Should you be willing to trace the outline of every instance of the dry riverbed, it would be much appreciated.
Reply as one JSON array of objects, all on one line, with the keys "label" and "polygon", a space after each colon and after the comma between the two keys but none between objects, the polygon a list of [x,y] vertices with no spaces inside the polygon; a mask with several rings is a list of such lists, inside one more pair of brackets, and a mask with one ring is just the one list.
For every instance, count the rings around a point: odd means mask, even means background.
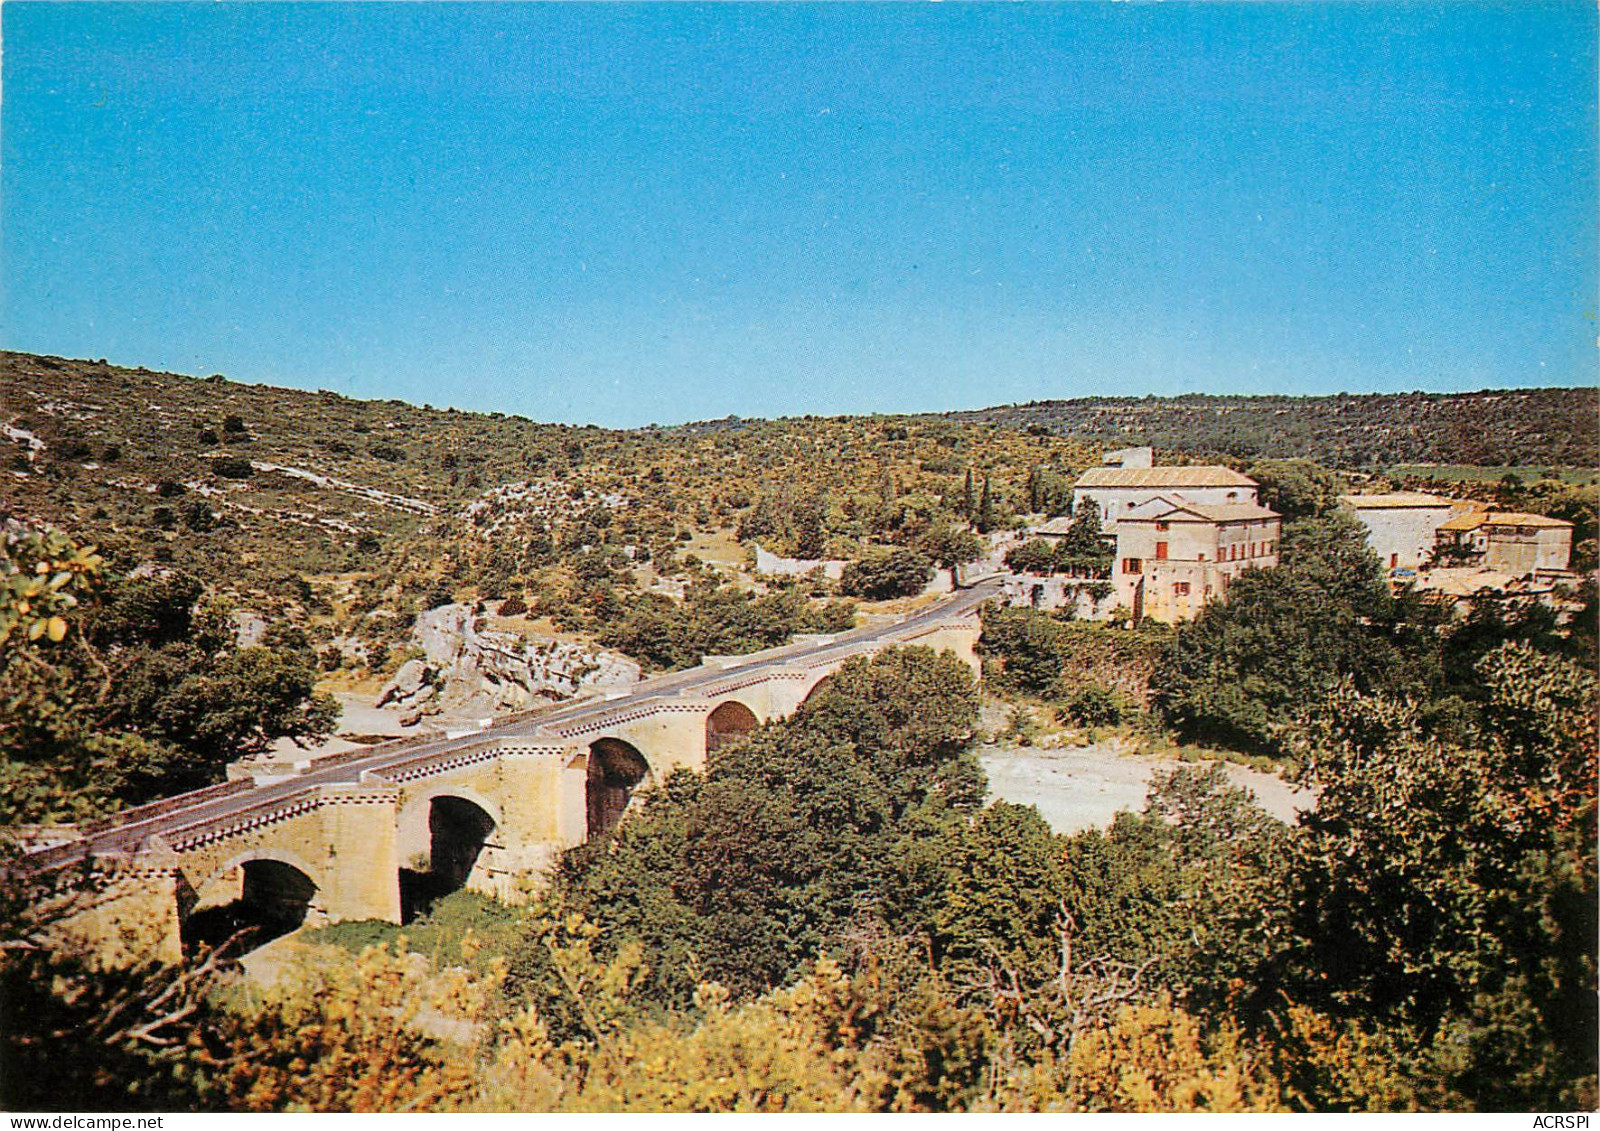
[{"label": "dry riverbed", "polygon": [[[1106,744],[1056,748],[1027,747],[987,744],[977,750],[990,782],[990,798],[1024,805],[1033,804],[1055,832],[1069,834],[1093,827],[1109,826],[1118,810],[1142,811],[1150,781],[1158,771],[1173,769],[1183,764],[1175,759],[1123,752]],[[1226,762],[1223,769],[1234,784],[1249,789],[1266,811],[1291,824],[1298,810],[1314,805],[1310,791],[1298,790],[1276,776]]]}]

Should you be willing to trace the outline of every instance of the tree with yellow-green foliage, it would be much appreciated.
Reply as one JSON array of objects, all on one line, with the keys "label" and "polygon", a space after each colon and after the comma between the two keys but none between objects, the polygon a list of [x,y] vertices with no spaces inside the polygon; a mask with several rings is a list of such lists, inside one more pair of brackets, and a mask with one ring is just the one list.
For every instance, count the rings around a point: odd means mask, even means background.
[{"label": "tree with yellow-green foliage", "polygon": [[337,704],[313,692],[316,662],[304,640],[277,635],[261,647],[238,647],[220,610],[208,600],[199,580],[169,570],[128,577],[110,571],[92,550],[79,548],[60,532],[8,534],[0,558],[0,773],[0,822],[17,823],[78,818],[220,780],[227,762],[262,750],[278,737],[313,739],[327,734],[337,714]]},{"label": "tree with yellow-green foliage", "polygon": [[1208,1029],[1199,1019],[1175,1007],[1166,999],[1120,1007],[1108,1026],[1081,1033],[1068,1054],[1060,1102],[1071,1110],[1111,1112],[1250,1112],[1282,1110],[1278,1087],[1264,1056],[1230,1022]]}]

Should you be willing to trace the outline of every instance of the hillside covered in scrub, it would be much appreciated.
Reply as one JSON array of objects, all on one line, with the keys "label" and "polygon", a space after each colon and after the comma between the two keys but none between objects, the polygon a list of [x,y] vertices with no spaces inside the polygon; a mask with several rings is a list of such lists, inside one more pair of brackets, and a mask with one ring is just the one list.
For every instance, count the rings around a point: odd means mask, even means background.
[{"label": "hillside covered in scrub", "polygon": [[[320,644],[339,639],[383,646],[404,641],[412,615],[453,599],[505,602],[556,630],[587,634],[619,648],[655,641],[648,663],[671,667],[700,650],[738,649],[815,626],[791,611],[730,609],[752,597],[747,570],[756,546],[801,559],[857,559],[887,545],[913,553],[878,573],[908,577],[974,552],[971,536],[1015,526],[1024,514],[1062,514],[1070,505],[1072,480],[1110,445],[1153,443],[1163,463],[1223,461],[1260,476],[1274,459],[1320,462],[1324,484],[1415,486],[1494,495],[1500,504],[1577,519],[1580,569],[1592,531],[1590,495],[1571,485],[1591,481],[1598,466],[1593,389],[1320,398],[1201,397],[1051,401],[964,414],[717,421],[619,431],[249,384],[17,353],[0,353],[1,518],[60,526],[125,570],[149,563],[185,571],[258,613],[295,620]],[[693,613],[674,640],[663,640],[659,620],[686,601]],[[695,594],[743,577],[742,592],[701,607]],[[749,621],[731,640],[716,626]]]},{"label": "hillside covered in scrub", "polygon": [[[782,477],[797,494],[825,492],[853,519],[849,497],[873,491],[933,507],[960,494],[968,469],[994,477],[995,504],[1002,512],[1026,510],[1041,467],[1068,480],[1110,446],[1152,444],[1167,462],[1303,458],[1348,473],[1377,473],[1410,465],[1591,470],[1600,467],[1597,392],[1588,388],[1297,397],[1191,396],[1054,400],[935,415],[727,420],[620,431],[405,404],[126,368],[96,362],[0,352],[0,406],[10,474],[0,497],[12,512],[62,508],[61,517],[122,532],[137,517],[203,534],[218,524],[247,532],[235,556],[248,564],[268,548],[279,563],[301,569],[326,565],[334,544],[366,554],[406,533],[455,521],[500,526],[508,512],[537,512],[556,521],[624,501],[639,532],[672,535],[668,515],[689,526],[727,525],[761,510],[763,487]],[[222,489],[190,493],[185,483],[198,475],[249,489],[250,504]],[[825,517],[823,531],[848,537],[872,534],[870,525]],[[778,529],[769,536],[791,542],[794,531]]]},{"label": "hillside covered in scrub", "polygon": [[1319,396],[1258,396],[1100,397],[1051,400],[944,415],[946,419],[966,423],[991,423],[1010,428],[1039,429],[1109,446],[1148,445],[1162,449],[1210,452],[1240,458],[1308,458],[1331,467],[1373,471],[1402,464],[1451,464],[1485,466],[1600,467],[1600,433],[1595,422],[1600,396],[1594,388],[1543,388],[1452,393],[1414,393]]}]

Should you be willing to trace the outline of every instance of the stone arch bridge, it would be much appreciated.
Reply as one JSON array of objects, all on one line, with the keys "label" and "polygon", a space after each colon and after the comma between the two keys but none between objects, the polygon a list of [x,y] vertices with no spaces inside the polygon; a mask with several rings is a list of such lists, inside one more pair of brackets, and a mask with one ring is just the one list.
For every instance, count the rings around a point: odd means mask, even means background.
[{"label": "stone arch bridge", "polygon": [[615,826],[635,796],[656,786],[677,768],[702,769],[717,747],[767,721],[789,715],[846,660],[904,644],[951,651],[976,668],[977,608],[996,592],[996,583],[982,583],[900,621],[815,638],[745,657],[711,658],[699,668],[646,681],[625,695],[526,712],[479,731],[447,738],[408,739],[305,762],[268,765],[236,780],[121,813],[84,830],[82,839],[28,854],[22,864],[31,872],[73,876],[69,909],[55,928],[67,942],[112,963],[180,958],[186,945],[223,939],[242,926],[257,925],[270,937],[302,923],[368,919],[400,922],[435,894],[461,887],[516,900],[528,878],[544,875],[561,852]]}]

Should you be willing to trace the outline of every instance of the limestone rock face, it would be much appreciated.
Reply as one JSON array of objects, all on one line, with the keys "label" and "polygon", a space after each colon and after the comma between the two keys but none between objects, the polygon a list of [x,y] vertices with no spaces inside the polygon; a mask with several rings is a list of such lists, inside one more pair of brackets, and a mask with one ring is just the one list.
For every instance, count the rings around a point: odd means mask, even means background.
[{"label": "limestone rock face", "polygon": [[241,648],[258,646],[262,644],[268,627],[268,621],[258,613],[248,610],[237,610],[232,615],[232,625],[237,646]]},{"label": "limestone rock face", "polygon": [[391,704],[408,706],[432,693],[434,680],[438,670],[421,659],[412,659],[404,663],[390,682],[380,693],[376,706],[381,707]]},{"label": "limestone rock face", "polygon": [[627,687],[641,679],[639,664],[619,654],[552,639],[531,641],[516,633],[489,630],[477,606],[455,602],[419,614],[412,632],[412,640],[425,653],[425,659],[408,661],[381,695],[379,703],[394,702],[409,708],[423,703],[423,688],[436,693],[428,708],[443,713],[489,713],[520,709],[545,701],[564,699],[586,689]]},{"label": "limestone rock face", "polygon": [[455,663],[468,649],[470,637],[475,637],[472,606],[460,602],[441,606],[418,614],[412,633],[413,642],[423,649],[429,661],[441,667],[447,667]]}]

